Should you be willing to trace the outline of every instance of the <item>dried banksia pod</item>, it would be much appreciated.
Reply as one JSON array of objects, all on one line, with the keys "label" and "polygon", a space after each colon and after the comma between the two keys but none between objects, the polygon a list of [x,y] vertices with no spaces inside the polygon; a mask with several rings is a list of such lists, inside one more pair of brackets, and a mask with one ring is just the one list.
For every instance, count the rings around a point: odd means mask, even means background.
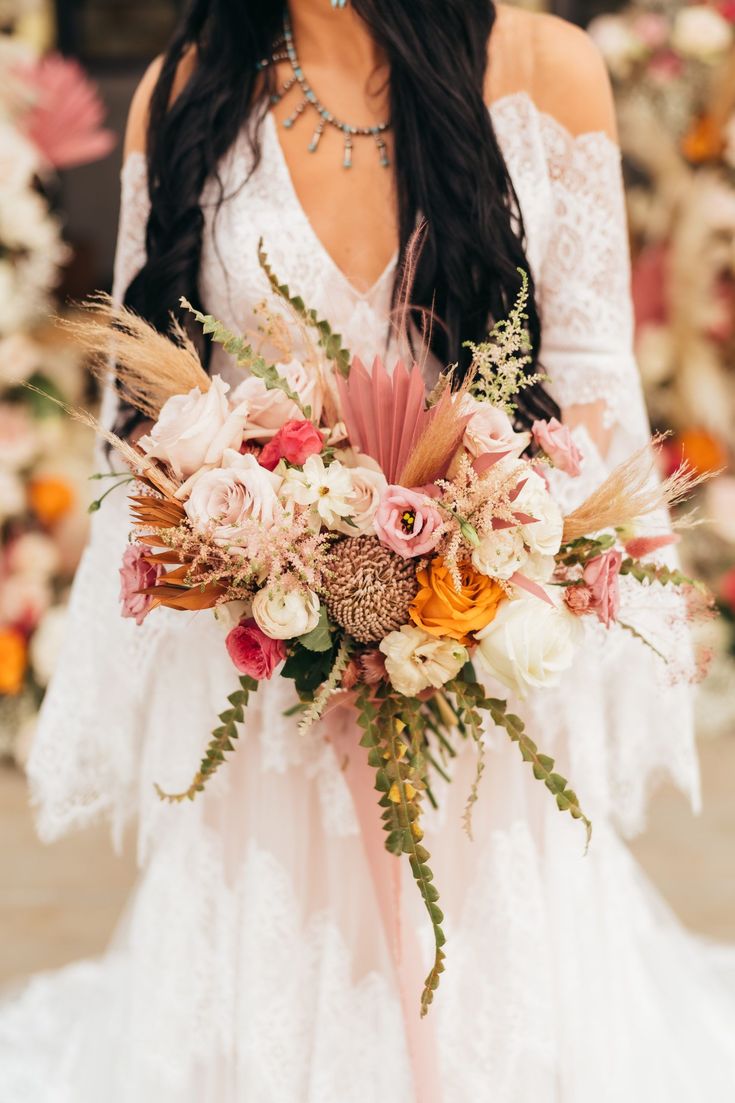
[{"label": "dried banksia pod", "polygon": [[341,540],[333,546],[328,557],[328,581],[325,596],[325,602],[329,616],[360,643],[376,643],[389,633],[409,622],[409,609],[418,591],[415,562],[400,557],[370,535]]}]

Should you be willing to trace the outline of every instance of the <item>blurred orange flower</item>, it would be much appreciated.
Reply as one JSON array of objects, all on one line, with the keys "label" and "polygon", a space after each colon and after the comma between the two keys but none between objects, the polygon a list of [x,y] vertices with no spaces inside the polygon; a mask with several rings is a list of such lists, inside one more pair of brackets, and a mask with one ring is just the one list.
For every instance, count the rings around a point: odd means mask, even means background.
[{"label": "blurred orange flower", "polygon": [[460,567],[461,589],[456,591],[451,575],[442,558],[438,557],[416,573],[420,589],[410,609],[410,616],[416,625],[432,635],[455,639],[464,644],[471,642],[471,634],[484,628],[494,619],[500,604],[507,594],[497,582],[476,571],[468,564]]},{"label": "blurred orange flower", "polygon": [[718,159],[722,153],[724,144],[721,126],[711,115],[704,115],[695,121],[682,140],[682,152],[685,158],[692,164],[701,164]]},{"label": "blurred orange flower", "polygon": [[681,459],[689,464],[697,473],[702,474],[716,472],[727,465],[727,453],[719,439],[706,430],[693,428],[682,431],[676,438],[674,447],[680,452]]},{"label": "blurred orange flower", "polygon": [[28,495],[31,508],[42,523],[46,525],[51,525],[60,520],[69,512],[74,504],[75,498],[73,490],[67,481],[60,477],[50,475],[37,477],[29,484]]},{"label": "blurred orange flower", "polygon": [[15,695],[20,694],[27,665],[27,649],[25,640],[22,634],[13,628],[0,629],[0,694]]}]

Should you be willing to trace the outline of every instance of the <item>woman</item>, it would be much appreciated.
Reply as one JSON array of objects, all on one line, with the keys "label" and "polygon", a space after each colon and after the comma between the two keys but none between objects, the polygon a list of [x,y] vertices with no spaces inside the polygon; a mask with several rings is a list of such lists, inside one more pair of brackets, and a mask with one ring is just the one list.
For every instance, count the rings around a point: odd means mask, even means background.
[{"label": "woman", "polygon": [[[102,511],[76,585],[68,646],[46,705],[30,770],[42,834],[48,840],[106,813],[118,836],[128,816],[138,813],[141,882],[115,945],[105,958],[38,979],[1,1018],[3,1094],[9,1101],[190,1103],[479,1103],[723,1102],[733,1098],[735,1001],[712,973],[707,951],[681,932],[647,885],[615,832],[641,828],[649,779],[666,771],[696,799],[697,776],[685,690],[665,689],[649,652],[621,635],[593,632],[561,687],[517,707],[592,809],[596,836],[584,861],[579,837],[525,771],[515,749],[488,732],[489,762],[471,844],[461,832],[461,809],[474,762],[468,751],[429,831],[449,929],[447,971],[429,1017],[419,1026],[416,945],[425,927],[408,890],[400,895],[401,937],[398,952],[389,937],[381,887],[391,875],[359,832],[361,804],[374,800],[354,752],[355,734],[345,713],[303,739],[284,713],[293,700],[285,683],[270,682],[249,711],[246,733],[227,770],[191,806],[162,805],[152,788],[185,786],[233,676],[218,623],[160,612],[139,628],[119,618],[116,567],[128,528],[124,501]],[[601,62],[583,33],[557,20],[475,0],[291,0],[194,0],[166,57],[151,68],[134,99],[127,138],[116,294],[162,329],[183,294],[244,333],[257,325],[253,310],[268,292],[255,252],[262,236],[275,272],[340,329],[352,351],[368,358],[386,347],[398,273],[419,214],[429,223],[411,300],[441,317],[432,349],[440,361],[462,360],[462,342],[480,338],[513,302],[523,267],[536,285],[530,320],[535,355],[552,381],[524,392],[520,421],[561,410],[586,458],[583,479],[556,488],[566,505],[585,493],[648,435],[634,361],[622,189],[610,93]],[[333,115],[376,132],[350,136],[316,114],[309,87]],[[117,424],[134,437],[142,429],[117,410]],[[215,350],[211,365],[232,375],[235,369]]]}]

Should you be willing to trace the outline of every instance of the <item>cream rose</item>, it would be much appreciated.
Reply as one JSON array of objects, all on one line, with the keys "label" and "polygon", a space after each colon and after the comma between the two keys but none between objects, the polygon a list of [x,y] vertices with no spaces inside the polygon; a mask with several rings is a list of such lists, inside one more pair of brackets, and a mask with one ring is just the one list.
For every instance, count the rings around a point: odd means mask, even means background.
[{"label": "cream rose", "polygon": [[477,635],[479,657],[490,675],[520,697],[525,697],[531,689],[558,685],[562,674],[572,665],[576,627],[572,617],[565,609],[547,604],[539,598],[531,595],[524,595],[503,603],[493,621]]},{"label": "cream rose", "polygon": [[531,552],[546,556],[556,554],[560,548],[563,531],[563,519],[559,507],[549,492],[543,478],[535,472],[530,472],[524,476],[525,484],[514,503],[514,509],[518,512],[533,517],[534,521],[521,526],[522,535]]},{"label": "cream rose", "polygon": [[364,467],[356,467],[349,470],[352,487],[345,500],[350,509],[349,517],[337,520],[334,526],[336,530],[352,536],[375,534],[374,519],[382,496],[387,489],[387,481],[381,471],[377,471]]},{"label": "cream rose", "polygon": [[252,615],[261,630],[272,639],[288,640],[305,635],[317,627],[320,615],[320,604],[318,596],[310,590],[263,589],[257,593],[252,604]]},{"label": "cream rose", "polygon": [[507,580],[518,571],[522,570],[528,558],[523,536],[518,527],[493,531],[482,538],[478,547],[474,549],[471,561],[474,568],[480,573],[499,580]]},{"label": "cream rose", "polygon": [[184,505],[185,512],[195,528],[210,535],[215,542],[223,546],[236,545],[242,541],[241,546],[247,548],[247,540],[243,530],[247,522],[254,521],[266,526],[272,525],[283,514],[277,495],[282,483],[282,478],[260,466],[254,456],[229,450],[224,453],[221,467],[202,472],[190,482],[190,494]]},{"label": "cream rose", "polygon": [[242,441],[246,418],[246,404],[235,401],[232,406],[228,399],[229,385],[220,376],[214,375],[208,391],[202,392],[197,386],[185,395],[172,396],[163,406],[156,423],[149,434],[140,438],[138,444],[147,455],[169,463],[179,478],[187,478],[205,466],[219,464],[226,449],[238,449]]},{"label": "cream rose", "polygon": [[508,453],[516,457],[520,456],[530,442],[530,433],[516,433],[507,414],[485,402],[480,401],[470,395],[464,395],[461,406],[462,412],[471,417],[466,427],[463,441],[465,449],[474,457],[489,454]]},{"label": "cream rose", "polygon": [[[268,441],[287,421],[304,418],[303,410],[279,388],[267,389],[264,382],[255,376],[251,376],[238,385],[233,394],[233,402],[245,404],[247,412],[247,423],[245,429],[245,440]],[[276,365],[279,375],[286,381],[293,392],[298,395],[303,407],[311,407],[310,419],[317,425],[321,416],[323,400],[321,385],[317,377],[296,359],[289,363]]]},{"label": "cream rose", "polygon": [[385,667],[394,688],[405,696],[412,697],[430,687],[439,688],[458,675],[468,659],[467,649],[455,640],[439,639],[412,625],[405,625],[400,630],[389,633],[380,644],[380,650],[385,657]]}]

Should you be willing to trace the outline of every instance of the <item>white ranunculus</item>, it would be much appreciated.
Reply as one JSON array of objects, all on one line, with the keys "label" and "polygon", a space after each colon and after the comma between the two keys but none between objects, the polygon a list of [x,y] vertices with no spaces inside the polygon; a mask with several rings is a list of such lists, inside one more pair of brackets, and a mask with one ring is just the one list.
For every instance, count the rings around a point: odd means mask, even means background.
[{"label": "white ranunculus", "polygon": [[547,605],[541,598],[525,594],[501,605],[495,618],[488,626],[477,634],[478,654],[489,674],[522,699],[532,689],[557,685],[563,673],[572,665],[577,622],[563,607]]},{"label": "white ranunculus", "polygon": [[466,428],[463,441],[465,449],[474,457],[489,454],[508,453],[515,457],[519,457],[529,444],[531,434],[515,432],[507,414],[486,402],[480,401],[470,395],[465,395],[461,402],[461,409],[463,414],[471,416]]},{"label": "white ranunculus", "polygon": [[353,472],[336,460],[326,465],[321,455],[311,455],[305,462],[302,469],[289,468],[283,483],[282,494],[284,499],[305,508],[312,508],[325,526],[336,530],[352,512]]},{"label": "white ranunculus", "polygon": [[380,644],[380,649],[385,657],[385,667],[394,688],[404,696],[413,697],[430,687],[439,688],[458,675],[468,659],[468,651],[458,641],[437,638],[412,625],[404,625],[400,630],[389,633]]},{"label": "white ranunculus", "polygon": [[23,512],[26,504],[26,496],[21,481],[15,473],[0,468],[0,523],[15,515]]},{"label": "white ranunculus", "polygon": [[672,31],[671,42],[674,49],[683,56],[705,62],[714,61],[728,49],[732,41],[732,29],[730,24],[714,7],[701,3],[681,8],[676,15]]},{"label": "white ranunculus", "polygon": [[[233,394],[233,401],[244,403],[247,410],[247,420],[244,439],[263,442],[271,439],[288,420],[301,419],[305,416],[297,405],[279,388],[267,389],[264,382],[255,376],[251,376],[238,385]],[[323,399],[321,385],[315,373],[310,371],[300,362],[295,359],[288,363],[276,365],[279,375],[286,381],[293,392],[298,395],[303,407],[311,409],[310,419],[318,424],[321,415]]]},{"label": "white ranunculus", "polygon": [[252,610],[253,616],[261,630],[272,639],[286,640],[300,637],[314,630],[318,626],[320,615],[320,604],[318,596],[312,591],[298,589],[286,590],[280,589],[260,590],[253,599]]},{"label": "white ranunculus", "polygon": [[543,555],[556,555],[561,545],[563,530],[563,519],[558,505],[551,495],[543,478],[535,472],[530,471],[523,476],[525,483],[520,493],[513,504],[515,511],[534,518],[534,521],[521,526],[523,537],[531,552]]},{"label": "white ranunculus", "polygon": [[261,467],[253,455],[226,450],[222,458],[222,466],[201,472],[188,482],[189,495],[184,504],[186,514],[195,528],[210,535],[215,542],[221,546],[238,545],[245,537],[243,530],[249,520],[271,527],[283,514],[278,498],[278,492],[283,481],[280,476]]},{"label": "white ranunculus", "polygon": [[219,464],[226,449],[238,449],[242,441],[247,411],[243,403],[231,403],[228,399],[229,386],[220,375],[214,375],[208,390],[204,393],[197,386],[184,395],[176,395],[168,399],[162,408],[157,421],[149,434],[140,438],[138,444],[147,455],[169,463],[179,478],[187,478],[205,466]]},{"label": "white ranunculus", "polygon": [[37,451],[38,445],[33,420],[24,406],[0,403],[0,465],[10,470],[21,470],[30,463]]},{"label": "white ranunculus", "polygon": [[60,554],[56,543],[48,536],[40,532],[28,532],[21,535],[8,546],[7,562],[11,572],[21,574],[28,575],[43,579],[48,579],[58,570],[60,563]]},{"label": "white ranunculus", "polygon": [[523,569],[528,557],[522,532],[517,528],[494,530],[482,537],[479,546],[474,549],[471,560],[474,568],[480,573],[499,580],[507,580],[518,571]]},{"label": "white ranunculus", "polygon": [[30,657],[35,677],[40,686],[44,687],[48,685],[61,653],[65,630],[67,614],[66,607],[56,606],[48,610],[41,621],[31,640],[30,649]]},{"label": "white ranunculus", "polygon": [[376,471],[366,467],[357,467],[349,469],[352,488],[346,500],[351,510],[348,518],[338,520],[334,526],[336,530],[352,536],[374,534],[374,520],[382,495],[387,489],[387,481],[381,471]]}]

